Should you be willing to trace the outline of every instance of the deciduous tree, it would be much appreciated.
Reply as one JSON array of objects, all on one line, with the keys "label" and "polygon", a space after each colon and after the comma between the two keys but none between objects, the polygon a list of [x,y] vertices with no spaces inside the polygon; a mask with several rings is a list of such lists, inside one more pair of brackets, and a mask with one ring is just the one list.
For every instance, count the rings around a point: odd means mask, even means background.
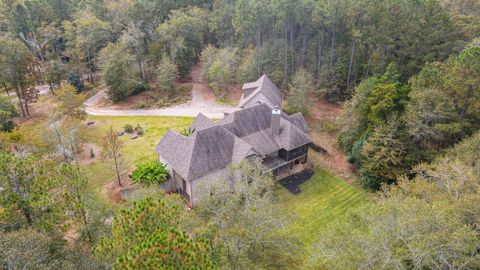
[{"label": "deciduous tree", "polygon": [[222,259],[222,263],[233,269],[254,267],[255,268],[267,268],[296,267],[299,262],[295,252],[301,252],[296,239],[281,232],[282,228],[286,225],[286,221],[275,206],[273,198],[273,185],[272,174],[258,161],[251,163],[246,161],[238,165],[232,167],[225,177],[220,178],[210,184],[200,187],[198,208],[195,210],[206,227],[205,236],[209,239]]},{"label": "deciduous tree", "polygon": [[119,167],[121,155],[121,151],[124,145],[124,143],[113,129],[112,125],[107,131],[102,139],[102,146],[105,152],[113,161],[117,178],[117,179],[119,186],[122,186],[120,174],[120,169]]},{"label": "deciduous tree", "polygon": [[314,91],[313,79],[311,75],[304,69],[300,69],[295,75],[292,82],[289,86],[289,91],[287,99],[288,110],[292,112],[302,112],[305,116],[309,112],[311,105],[310,99],[311,101],[310,94]]},{"label": "deciduous tree", "polygon": [[177,65],[171,61],[167,55],[164,55],[157,69],[157,83],[160,88],[167,96],[169,99],[174,93],[176,88],[175,83],[179,76]]}]

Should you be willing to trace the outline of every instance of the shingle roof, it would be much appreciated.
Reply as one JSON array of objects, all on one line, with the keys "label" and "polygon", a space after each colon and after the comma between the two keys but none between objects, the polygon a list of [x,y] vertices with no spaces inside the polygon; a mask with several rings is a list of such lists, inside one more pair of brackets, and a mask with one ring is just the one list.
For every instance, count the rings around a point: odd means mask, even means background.
[{"label": "shingle roof", "polygon": [[202,113],[199,113],[190,127],[192,129],[199,130],[214,126],[216,124]]},{"label": "shingle roof", "polygon": [[[272,104],[276,104],[281,107],[282,99],[282,93],[270,80],[268,76],[264,75],[255,82],[248,83],[243,86],[244,94],[240,103],[240,108],[250,101],[253,97],[258,96],[244,108],[227,115],[216,123],[212,121],[202,114],[198,114],[190,128],[195,130],[191,135],[186,137],[171,130],[168,130],[156,147],[156,151],[184,180],[192,180],[203,176],[213,171],[221,169],[233,162],[238,162],[254,154],[263,156],[267,156],[281,149],[290,150],[308,144],[311,140],[306,133],[308,126],[302,114],[298,113],[290,116],[282,112],[280,122],[279,135],[272,135],[271,127],[272,121]],[[268,99],[263,102],[261,99]]]},{"label": "shingle roof", "polygon": [[[258,104],[232,113],[225,118],[219,121],[218,123],[253,147],[256,152],[262,155],[268,155],[282,148],[288,150],[298,147],[311,142],[311,139],[303,131],[303,125],[299,128],[292,122],[290,122],[290,118],[287,114],[283,114],[280,124],[280,133],[278,137],[271,134],[271,109],[266,104]],[[302,123],[303,116],[300,114],[292,118],[297,122]]]},{"label": "shingle roof", "polygon": [[222,168],[231,163],[240,161],[247,156],[251,149],[249,145],[221,126],[217,125],[197,130],[192,135],[185,137],[169,129],[157,145],[155,149],[158,154],[175,169],[180,176],[187,180],[195,179],[208,173],[214,170]]},{"label": "shingle roof", "polygon": [[288,120],[301,130],[304,132],[307,132],[308,130],[308,126],[306,121],[301,112],[299,112],[289,116],[289,115],[283,113],[282,116],[283,117]]},{"label": "shingle roof", "polygon": [[262,98],[265,98],[275,105],[281,108],[282,102],[282,93],[268,77],[268,76],[264,74],[257,81],[244,84],[242,88],[244,91],[240,100],[239,107],[244,107],[249,101],[260,93],[263,93]]}]

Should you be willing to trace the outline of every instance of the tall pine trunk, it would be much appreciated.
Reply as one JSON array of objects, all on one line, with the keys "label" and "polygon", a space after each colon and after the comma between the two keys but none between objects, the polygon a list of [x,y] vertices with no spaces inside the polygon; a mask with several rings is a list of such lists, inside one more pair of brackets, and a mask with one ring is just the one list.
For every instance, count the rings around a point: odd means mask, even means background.
[{"label": "tall pine trunk", "polygon": [[7,94],[7,96],[10,96],[10,94],[8,90],[7,84],[4,82],[3,85],[5,90]]},{"label": "tall pine trunk", "polygon": [[336,32],[337,18],[338,6],[338,2],[337,5],[335,9],[334,20],[333,25],[333,29],[331,45],[330,52],[330,60],[328,72],[329,74],[329,78],[331,75],[331,71],[332,71],[334,52],[335,42]]},{"label": "tall pine trunk", "polygon": [[348,73],[347,80],[347,89],[350,83],[351,76],[352,70],[354,59],[354,58],[356,51],[356,42],[354,41],[352,45],[351,55],[350,57]]},{"label": "tall pine trunk", "polygon": [[289,22],[285,21],[285,35],[284,54],[284,80],[285,88],[288,84],[288,23]]},{"label": "tall pine trunk", "polygon": [[23,104],[22,99],[23,101],[22,96],[18,87],[19,86],[15,86],[15,91],[18,99],[18,103],[21,110],[22,116],[22,117],[26,117],[26,115]]},{"label": "tall pine trunk", "polygon": [[117,156],[117,153],[114,153],[114,159],[115,167],[116,171],[117,179],[119,186],[122,186],[121,182],[121,178],[120,177],[118,163],[117,158],[116,154]]},{"label": "tall pine trunk", "polygon": [[318,46],[317,63],[316,67],[317,81],[320,81],[321,77],[321,72],[322,58],[324,45],[324,41],[325,31],[321,34],[321,37]]},{"label": "tall pine trunk", "polygon": [[367,66],[365,74],[365,78],[368,78],[370,70],[371,60],[373,56],[373,52],[374,54],[373,50],[372,52],[369,56],[367,63]]},{"label": "tall pine trunk", "polygon": [[290,37],[291,55],[291,65],[292,75],[296,74],[295,73],[295,56],[294,39],[294,27],[291,27],[290,32]]},{"label": "tall pine trunk", "polygon": [[305,68],[305,58],[307,43],[307,36],[308,38],[307,32],[306,34],[304,29],[302,36],[302,42],[301,55],[300,64],[301,68]]}]

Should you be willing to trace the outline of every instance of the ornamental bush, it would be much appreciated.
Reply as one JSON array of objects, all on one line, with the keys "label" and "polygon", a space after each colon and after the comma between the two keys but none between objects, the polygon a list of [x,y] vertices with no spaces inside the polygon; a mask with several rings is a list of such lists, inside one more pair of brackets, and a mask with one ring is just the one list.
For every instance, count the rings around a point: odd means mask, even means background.
[{"label": "ornamental bush", "polygon": [[128,133],[133,133],[134,131],[134,129],[132,125],[130,124],[126,124],[124,127],[124,131]]},{"label": "ornamental bush", "polygon": [[146,162],[140,163],[136,165],[136,169],[133,171],[132,178],[133,183],[140,183],[147,186],[151,185],[160,184],[166,180],[169,175],[166,168],[165,164],[154,161],[150,161]]}]

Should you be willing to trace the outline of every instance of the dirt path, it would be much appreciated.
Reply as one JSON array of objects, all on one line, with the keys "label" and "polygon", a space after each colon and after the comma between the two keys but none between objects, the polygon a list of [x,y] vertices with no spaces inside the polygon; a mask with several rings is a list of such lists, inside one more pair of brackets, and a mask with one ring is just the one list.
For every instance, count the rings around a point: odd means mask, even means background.
[{"label": "dirt path", "polygon": [[318,100],[313,103],[309,116],[307,118],[311,130],[309,133],[316,144],[327,150],[328,154],[324,155],[315,155],[331,172],[345,180],[350,184],[357,185],[357,176],[355,173],[355,167],[346,161],[345,154],[337,147],[337,136],[338,132],[335,127],[336,121],[342,112],[342,106],[322,100]]},{"label": "dirt path", "polygon": [[202,81],[202,76],[201,67],[195,65],[190,75],[192,79],[192,100],[186,103],[171,107],[155,109],[122,110],[103,108],[97,107],[97,105],[101,99],[106,98],[106,93],[102,90],[84,102],[85,110],[89,115],[112,116],[189,116],[193,117],[201,113],[205,114],[208,118],[223,118],[225,113],[229,113],[238,109],[235,106],[221,105],[216,102],[213,93]]}]

